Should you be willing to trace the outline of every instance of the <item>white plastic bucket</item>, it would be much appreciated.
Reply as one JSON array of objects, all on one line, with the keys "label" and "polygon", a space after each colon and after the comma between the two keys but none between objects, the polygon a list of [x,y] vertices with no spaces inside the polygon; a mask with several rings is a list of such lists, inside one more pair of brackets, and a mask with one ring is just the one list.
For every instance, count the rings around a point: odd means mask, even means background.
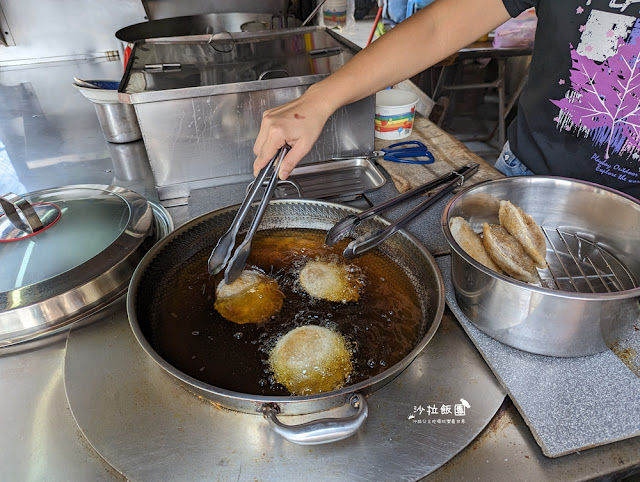
[{"label": "white plastic bucket", "polygon": [[325,26],[330,28],[337,27],[344,27],[346,23],[348,6],[347,8],[347,0],[326,0],[323,6],[322,14]]},{"label": "white plastic bucket", "polygon": [[394,140],[408,137],[412,131],[415,114],[415,108],[418,101],[418,96],[412,92],[396,89],[388,89],[376,93],[375,120],[375,135],[377,138]]}]

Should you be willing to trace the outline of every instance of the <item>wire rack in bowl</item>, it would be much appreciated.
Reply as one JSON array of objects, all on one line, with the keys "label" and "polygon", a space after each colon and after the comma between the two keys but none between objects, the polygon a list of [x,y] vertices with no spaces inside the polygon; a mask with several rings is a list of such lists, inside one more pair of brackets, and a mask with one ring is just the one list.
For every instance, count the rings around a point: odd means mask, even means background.
[{"label": "wire rack in bowl", "polygon": [[617,256],[587,233],[573,233],[556,228],[542,227],[547,241],[547,256],[548,268],[538,271],[544,288],[581,293],[609,293],[630,290],[638,287],[638,282],[630,271]]}]

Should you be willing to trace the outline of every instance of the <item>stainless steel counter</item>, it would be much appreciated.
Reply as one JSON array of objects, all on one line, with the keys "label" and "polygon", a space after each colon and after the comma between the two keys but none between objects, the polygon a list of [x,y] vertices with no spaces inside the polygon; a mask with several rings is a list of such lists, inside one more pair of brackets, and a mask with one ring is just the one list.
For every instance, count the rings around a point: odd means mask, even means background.
[{"label": "stainless steel counter", "polygon": [[[92,105],[72,87],[72,77],[119,79],[121,72],[120,62],[95,61],[55,63],[0,70],[0,101],[5,106],[0,113],[0,139],[7,149],[0,148],[0,192],[12,191],[27,192],[62,185],[82,183],[116,184],[137,191],[153,200],[157,200],[153,179],[141,141],[127,145],[111,145],[104,140]],[[26,351],[0,351],[0,422],[0,462],[5,480],[119,480],[123,477],[105,462],[91,446],[78,427],[69,408],[63,380],[67,333],[63,332]],[[476,479],[483,480],[572,480],[598,478],[612,478],[640,470],[640,439],[631,439],[556,459],[549,459],[544,456],[512,403],[507,399],[492,421],[471,444],[444,466],[429,475],[427,479],[442,480]],[[189,205],[169,210],[178,225],[199,213],[238,201],[238,190],[217,188],[215,193],[195,194]],[[390,182],[370,197],[374,202],[394,194],[394,185]],[[122,308],[122,304],[116,303],[99,314],[103,321]],[[421,224],[434,227],[439,218],[437,212],[423,219]],[[447,312],[445,326],[450,322],[459,331],[451,313]],[[455,361],[457,351],[453,349],[443,354]],[[475,350],[469,340],[462,338],[465,349]],[[440,330],[438,336],[447,338],[448,330]],[[416,224],[410,230],[422,231]]]}]

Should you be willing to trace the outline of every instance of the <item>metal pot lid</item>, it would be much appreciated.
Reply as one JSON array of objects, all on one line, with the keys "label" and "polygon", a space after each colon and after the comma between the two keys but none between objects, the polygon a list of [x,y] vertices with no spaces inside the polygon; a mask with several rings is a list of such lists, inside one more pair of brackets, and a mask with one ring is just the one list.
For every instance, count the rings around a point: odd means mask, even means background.
[{"label": "metal pot lid", "polygon": [[154,242],[154,207],[142,196],[125,188],[94,185],[76,185],[33,192],[22,197],[10,193],[0,197],[0,295],[0,347],[26,341],[57,329],[101,309],[126,291],[130,277],[141,258]]}]

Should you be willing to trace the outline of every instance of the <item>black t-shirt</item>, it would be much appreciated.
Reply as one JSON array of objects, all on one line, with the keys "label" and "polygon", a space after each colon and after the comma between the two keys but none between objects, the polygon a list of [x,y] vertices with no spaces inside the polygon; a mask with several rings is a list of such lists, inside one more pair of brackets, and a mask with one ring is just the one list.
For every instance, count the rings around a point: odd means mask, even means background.
[{"label": "black t-shirt", "polygon": [[513,153],[536,174],[560,176],[581,179],[612,187],[640,199],[640,19],[640,0],[502,0],[511,16],[516,16],[528,8],[535,7],[538,18],[535,45],[527,84],[520,97],[517,117],[509,127],[508,136]]}]

